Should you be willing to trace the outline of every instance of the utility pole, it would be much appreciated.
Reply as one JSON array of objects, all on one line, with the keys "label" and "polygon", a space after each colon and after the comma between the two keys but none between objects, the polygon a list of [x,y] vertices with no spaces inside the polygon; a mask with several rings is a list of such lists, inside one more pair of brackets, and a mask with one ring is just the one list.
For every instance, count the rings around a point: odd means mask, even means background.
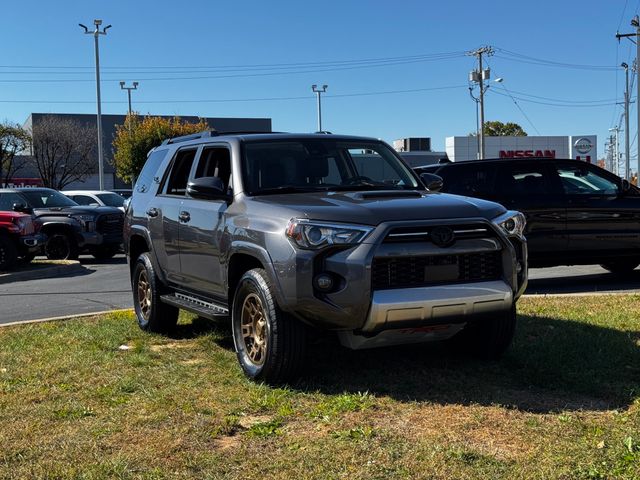
[{"label": "utility pole", "polygon": [[328,85],[323,85],[321,90],[315,83],[312,87],[312,91],[317,94],[317,129],[318,133],[322,132],[322,126],[321,105],[321,94],[326,92]]},{"label": "utility pole", "polygon": [[625,72],[625,95],[624,99],[625,131],[625,177],[628,181],[630,178],[630,143],[629,136],[630,138],[629,121],[629,105],[630,101],[629,82],[629,72],[628,65],[624,61],[621,65]]},{"label": "utility pole", "polygon": [[484,128],[484,97],[485,89],[483,84],[484,80],[488,80],[490,77],[490,69],[483,69],[483,54],[489,56],[493,55],[494,51],[492,47],[486,46],[473,51],[467,52],[468,55],[477,57],[479,66],[478,69],[471,72],[471,79],[479,84],[480,123],[479,142],[480,159],[484,159],[485,155]]},{"label": "utility pole", "polygon": [[139,84],[138,82],[134,82],[133,81],[132,86],[126,87],[124,81],[120,81],[120,86],[122,90],[127,90],[128,96],[128,115],[131,116],[132,112],[131,91],[133,90],[137,90],[137,88]]},{"label": "utility pole", "polygon": [[[619,42],[621,38],[626,37],[635,37],[636,49],[636,65],[640,65],[640,19],[638,15],[633,17],[630,23],[636,29],[635,33],[623,34],[617,33],[616,37]],[[627,167],[625,173],[625,178],[630,181],[630,173],[629,160],[627,156]],[[640,105],[640,80],[637,83],[637,93],[638,105]],[[640,108],[637,108],[637,112],[638,116],[637,120],[638,122],[638,130],[640,133]],[[625,105],[628,101],[629,93],[625,99]],[[628,93],[628,86],[627,91]]]},{"label": "utility pole", "polygon": [[479,103],[479,99],[474,96],[473,93],[473,86],[469,86],[469,92],[472,99],[475,103],[476,115],[476,144],[477,150],[476,159],[480,159],[480,153],[479,140],[478,142],[479,136]]},{"label": "utility pole", "polygon": [[112,25],[108,25],[101,30],[100,29],[103,20],[97,19],[94,22],[95,30],[90,32],[85,25],[79,24],[80,27],[84,29],[84,34],[94,35],[95,53],[96,81],[97,103],[97,124],[98,146],[99,185],[99,190],[104,190],[103,167],[102,132],[101,111],[100,78],[99,55],[99,42],[98,40],[100,35],[106,35],[107,31]]}]

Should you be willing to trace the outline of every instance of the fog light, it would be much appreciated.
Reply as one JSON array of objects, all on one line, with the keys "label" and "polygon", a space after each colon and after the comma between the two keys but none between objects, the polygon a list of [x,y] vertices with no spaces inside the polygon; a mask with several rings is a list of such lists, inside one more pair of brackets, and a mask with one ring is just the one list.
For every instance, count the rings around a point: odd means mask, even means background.
[{"label": "fog light", "polygon": [[321,291],[330,291],[334,285],[334,281],[331,275],[324,273],[322,273],[315,276],[314,280],[314,284],[315,288]]}]

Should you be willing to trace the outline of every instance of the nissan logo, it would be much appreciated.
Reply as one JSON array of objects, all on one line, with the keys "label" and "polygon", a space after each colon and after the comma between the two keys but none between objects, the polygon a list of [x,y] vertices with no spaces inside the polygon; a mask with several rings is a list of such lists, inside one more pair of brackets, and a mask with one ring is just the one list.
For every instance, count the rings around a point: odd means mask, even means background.
[{"label": "nissan logo", "polygon": [[577,152],[581,154],[585,154],[590,152],[593,146],[591,141],[587,138],[582,137],[575,141],[574,146]]},{"label": "nissan logo", "polygon": [[455,236],[454,232],[451,228],[443,226],[439,226],[432,229],[430,233],[430,237],[432,242],[436,245],[442,247],[448,247],[455,243]]}]

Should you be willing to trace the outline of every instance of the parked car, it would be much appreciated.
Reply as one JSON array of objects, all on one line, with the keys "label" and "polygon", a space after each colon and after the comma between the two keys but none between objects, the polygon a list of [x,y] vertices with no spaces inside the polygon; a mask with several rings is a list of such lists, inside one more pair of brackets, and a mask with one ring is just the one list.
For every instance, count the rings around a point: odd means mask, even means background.
[{"label": "parked car", "polygon": [[304,364],[306,326],[337,332],[342,343],[351,348],[365,348],[452,338],[468,341],[469,349],[487,357],[499,357],[511,342],[516,322],[515,303],[526,287],[526,244],[522,235],[524,216],[492,202],[427,192],[418,177],[386,143],[376,139],[334,135],[254,134],[216,136],[206,133],[171,139],[151,151],[137,182],[125,219],[125,247],[131,271],[134,305],[139,325],[143,330],[164,331],[174,326],[181,308],[205,317],[230,316],[237,357],[248,378],[278,383],[294,376]]},{"label": "parked car", "polygon": [[73,200],[80,205],[91,205],[108,206],[117,208],[124,212],[125,197],[113,192],[109,191],[75,190],[69,191],[64,191],[60,192]]},{"label": "parked car", "polygon": [[625,273],[631,271],[640,264],[640,189],[598,166],[577,160],[537,158],[528,159],[497,159],[459,162],[416,168],[417,173],[434,173],[443,179],[442,191],[494,201],[508,208],[522,211],[527,217],[526,236],[529,248],[529,265],[535,267],[581,264],[599,264],[613,273]]},{"label": "parked car", "polygon": [[123,214],[118,208],[99,206],[81,206],[58,191],[47,188],[15,188],[11,189],[0,189],[0,210],[11,210],[35,215],[36,219],[42,226],[41,230],[47,237],[43,252],[51,259],[76,259],[80,253],[87,252],[100,259],[110,258],[118,252],[121,247],[123,235]]},{"label": "parked car", "polygon": [[5,271],[10,269],[19,259],[29,263],[42,247],[45,241],[45,236],[37,231],[38,226],[31,215],[12,211],[0,211],[0,271]]},{"label": "parked car", "polygon": [[126,199],[129,199],[131,196],[133,191],[131,190],[133,189],[114,189],[110,191],[121,196]]}]

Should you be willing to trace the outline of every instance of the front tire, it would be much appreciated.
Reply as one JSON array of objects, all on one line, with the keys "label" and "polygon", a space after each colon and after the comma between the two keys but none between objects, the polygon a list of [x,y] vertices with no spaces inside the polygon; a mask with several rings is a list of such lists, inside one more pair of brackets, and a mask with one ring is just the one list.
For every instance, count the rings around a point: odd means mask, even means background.
[{"label": "front tire", "polygon": [[132,275],[132,284],[134,307],[139,327],[143,330],[153,332],[164,333],[173,329],[176,325],[179,313],[179,309],[173,306],[163,303],[160,299],[162,285],[156,274],[150,257],[148,253],[143,253],[137,258]]},{"label": "front tire", "polygon": [[263,269],[254,269],[245,273],[240,280],[234,298],[232,309],[232,326],[234,343],[238,360],[246,376],[257,381],[263,381],[270,384],[281,384],[296,377],[302,367],[306,344],[304,327],[300,322],[283,312],[276,303],[273,286]]},{"label": "front tire", "polygon": [[10,269],[16,263],[17,257],[17,251],[16,247],[11,238],[10,238],[3,234],[4,235],[0,235],[0,271],[5,271]]},{"label": "front tire", "polygon": [[79,253],[77,245],[75,241],[70,234],[59,232],[54,232],[48,236],[48,238],[44,248],[45,254],[49,260],[74,260],[78,258]]}]

